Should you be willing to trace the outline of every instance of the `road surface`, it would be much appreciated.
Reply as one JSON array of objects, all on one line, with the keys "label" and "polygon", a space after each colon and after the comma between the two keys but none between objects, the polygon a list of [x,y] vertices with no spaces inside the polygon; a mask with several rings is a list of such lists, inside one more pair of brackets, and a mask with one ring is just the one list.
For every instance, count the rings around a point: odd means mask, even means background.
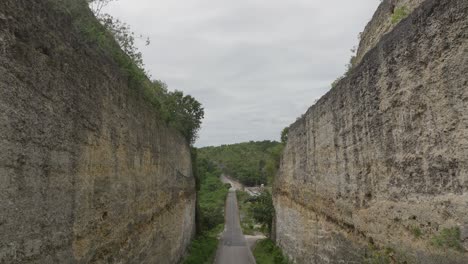
[{"label": "road surface", "polygon": [[247,244],[240,225],[239,215],[236,195],[235,190],[231,189],[228,194],[226,203],[225,224],[224,232],[219,243],[216,255],[215,264],[255,264],[255,260]]},{"label": "road surface", "polygon": [[239,182],[228,176],[224,174],[222,174],[220,178],[223,183],[229,183],[231,186],[231,190],[243,190],[243,185]]}]

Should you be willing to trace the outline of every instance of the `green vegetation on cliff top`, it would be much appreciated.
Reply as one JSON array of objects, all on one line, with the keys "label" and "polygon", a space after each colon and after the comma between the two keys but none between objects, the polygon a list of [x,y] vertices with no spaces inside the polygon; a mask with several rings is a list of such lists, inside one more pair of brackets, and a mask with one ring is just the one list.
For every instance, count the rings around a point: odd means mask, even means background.
[{"label": "green vegetation on cliff top", "polygon": [[[53,8],[58,12],[65,12],[70,16],[82,45],[91,49],[96,50],[106,57],[111,59],[119,67],[121,74],[127,78],[128,86],[138,93],[156,109],[159,114],[158,118],[165,121],[167,125],[179,131],[192,145],[195,141],[204,115],[204,110],[202,106],[196,99],[189,95],[185,95],[180,91],[169,91],[167,86],[164,82],[157,80],[151,81],[144,67],[142,56],[135,45],[135,33],[131,31],[127,24],[117,19],[108,14],[101,13],[102,5],[111,1],[109,0],[48,0]],[[88,5],[97,4],[99,8],[92,11]]]}]

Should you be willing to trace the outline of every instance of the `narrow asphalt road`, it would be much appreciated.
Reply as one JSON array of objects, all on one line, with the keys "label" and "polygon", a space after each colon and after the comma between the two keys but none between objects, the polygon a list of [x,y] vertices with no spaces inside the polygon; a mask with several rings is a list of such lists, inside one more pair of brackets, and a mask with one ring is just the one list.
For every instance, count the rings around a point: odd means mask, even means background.
[{"label": "narrow asphalt road", "polygon": [[226,202],[225,225],[224,232],[218,246],[216,255],[215,264],[255,264],[255,260],[246,242],[246,240],[242,232],[240,224],[237,200],[236,194],[234,189],[230,189]]}]

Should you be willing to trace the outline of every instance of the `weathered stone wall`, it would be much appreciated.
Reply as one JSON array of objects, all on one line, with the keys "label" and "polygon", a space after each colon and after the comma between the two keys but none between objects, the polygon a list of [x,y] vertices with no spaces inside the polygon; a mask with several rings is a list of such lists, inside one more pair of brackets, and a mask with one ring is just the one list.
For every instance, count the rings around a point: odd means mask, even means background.
[{"label": "weathered stone wall", "polygon": [[391,31],[398,23],[393,23],[392,18],[398,9],[403,9],[410,13],[425,0],[383,0],[376,11],[370,22],[366,25],[365,30],[361,33],[360,38],[360,42],[354,62],[356,65],[360,62],[366,53],[370,50],[379,42],[383,35]]},{"label": "weathered stone wall", "polygon": [[[279,173],[274,186],[275,222],[275,234],[277,242],[296,263],[388,263],[398,261],[410,263],[466,263],[468,246],[468,0],[427,0],[406,19],[385,36],[341,82],[308,110],[306,114],[291,126]],[[431,240],[447,228],[457,228],[462,234],[456,239],[462,249],[440,248],[432,245]]]},{"label": "weathered stone wall", "polygon": [[195,184],[191,169],[190,149],[184,138],[160,121],[157,112],[139,93],[127,86],[128,81],[113,61],[92,45],[86,43],[65,12],[58,11],[48,0],[1,0],[0,5],[0,252],[0,263],[177,263],[184,253],[194,231],[195,209]]}]

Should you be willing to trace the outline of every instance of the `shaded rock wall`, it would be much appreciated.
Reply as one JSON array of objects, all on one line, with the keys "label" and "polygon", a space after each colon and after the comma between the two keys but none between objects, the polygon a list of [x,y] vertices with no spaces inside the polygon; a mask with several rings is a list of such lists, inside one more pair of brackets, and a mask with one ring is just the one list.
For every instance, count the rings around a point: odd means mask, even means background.
[{"label": "shaded rock wall", "polygon": [[[362,62],[353,69],[348,76],[310,108],[307,113],[290,127],[288,140],[274,188],[275,220],[275,235],[277,242],[296,263],[378,263],[379,258],[410,263],[466,263],[468,244],[468,0],[427,0],[364,56]],[[439,248],[431,244],[434,237],[451,228],[459,230],[461,234],[457,241],[462,248]]]},{"label": "shaded rock wall", "polygon": [[0,242],[0,263],[176,263],[182,257],[194,232],[195,208],[195,183],[191,169],[190,149],[184,138],[159,120],[158,113],[139,93],[127,86],[128,79],[110,58],[84,40],[65,11],[60,11],[47,0],[1,0],[0,5]]}]

